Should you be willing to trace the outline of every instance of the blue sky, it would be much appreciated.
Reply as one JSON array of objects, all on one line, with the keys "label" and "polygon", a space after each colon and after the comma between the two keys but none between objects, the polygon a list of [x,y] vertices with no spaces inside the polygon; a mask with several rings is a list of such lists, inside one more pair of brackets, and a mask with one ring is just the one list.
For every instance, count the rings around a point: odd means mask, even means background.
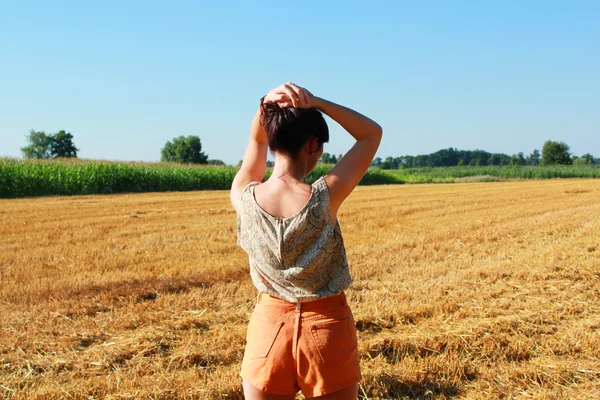
[{"label": "blue sky", "polygon": [[[235,165],[244,155],[251,120],[262,94],[285,81],[293,81],[311,90],[314,94],[358,110],[382,124],[385,132],[377,157],[424,154],[450,147],[512,154],[540,149],[547,139],[567,142],[576,156],[588,152],[600,157],[600,1],[478,1],[362,2],[344,1],[264,2],[6,1],[0,3],[0,156],[20,157],[30,128],[51,133],[63,129],[72,133],[81,158],[158,161],[165,142],[177,136],[198,135],[208,156]],[[324,151],[337,154],[346,152],[354,140],[330,119],[331,136]]]}]

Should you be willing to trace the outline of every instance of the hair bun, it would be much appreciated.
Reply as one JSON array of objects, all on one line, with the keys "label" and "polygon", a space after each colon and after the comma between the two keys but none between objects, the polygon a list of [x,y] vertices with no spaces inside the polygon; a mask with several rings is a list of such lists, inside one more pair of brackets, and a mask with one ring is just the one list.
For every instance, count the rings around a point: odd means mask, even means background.
[{"label": "hair bun", "polygon": [[261,124],[265,129],[274,122],[275,117],[283,112],[283,108],[280,107],[278,103],[272,102],[265,102],[261,100]]},{"label": "hair bun", "polygon": [[267,134],[267,140],[271,152],[280,151],[286,153],[295,158],[299,151],[306,141],[313,137],[318,138],[321,143],[328,142],[329,138],[329,133],[327,125],[321,112],[315,109],[304,109],[292,107],[280,107],[278,103],[274,102],[265,102],[261,100],[261,111],[260,122]]}]

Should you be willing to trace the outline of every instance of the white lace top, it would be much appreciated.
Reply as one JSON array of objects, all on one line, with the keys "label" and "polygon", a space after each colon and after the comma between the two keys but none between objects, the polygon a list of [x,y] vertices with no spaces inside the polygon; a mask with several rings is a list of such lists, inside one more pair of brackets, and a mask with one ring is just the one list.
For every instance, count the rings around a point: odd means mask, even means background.
[{"label": "white lace top", "polygon": [[237,216],[237,244],[248,253],[252,281],[258,290],[290,302],[304,302],[335,295],[348,288],[352,281],[340,227],[338,219],[335,227],[331,226],[329,191],[325,180],[322,176],[313,183],[311,196],[303,208],[292,216],[285,218],[278,218],[273,216],[259,206],[254,197],[254,186],[261,183],[257,181],[251,182],[243,188]]}]

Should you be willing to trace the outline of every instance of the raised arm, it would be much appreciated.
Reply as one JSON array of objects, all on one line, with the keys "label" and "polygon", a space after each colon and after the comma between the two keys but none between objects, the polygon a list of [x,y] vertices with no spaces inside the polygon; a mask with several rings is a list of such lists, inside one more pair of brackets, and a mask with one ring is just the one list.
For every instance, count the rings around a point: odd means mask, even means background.
[{"label": "raised arm", "polygon": [[230,195],[231,202],[234,208],[237,212],[242,190],[247,184],[253,181],[262,181],[266,170],[266,165],[268,148],[266,132],[260,123],[260,117],[261,113],[259,107],[252,121],[251,128],[250,139],[241,166],[232,183]]},{"label": "raised arm", "polygon": [[311,104],[337,122],[356,139],[356,143],[342,158],[325,177],[329,189],[331,208],[334,213],[358,184],[369,167],[379,146],[382,136],[382,128],[377,123],[365,116],[351,109],[317,97],[313,97]]}]

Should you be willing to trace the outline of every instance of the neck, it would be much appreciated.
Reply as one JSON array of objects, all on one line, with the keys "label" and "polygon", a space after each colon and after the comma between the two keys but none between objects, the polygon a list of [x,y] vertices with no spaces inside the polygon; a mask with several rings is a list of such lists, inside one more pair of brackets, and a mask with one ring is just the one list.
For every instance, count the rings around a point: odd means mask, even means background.
[{"label": "neck", "polygon": [[294,160],[287,156],[282,154],[276,153],[275,163],[271,177],[275,179],[287,181],[298,181],[302,182],[305,176],[307,165],[307,160],[297,159],[299,160]]}]

